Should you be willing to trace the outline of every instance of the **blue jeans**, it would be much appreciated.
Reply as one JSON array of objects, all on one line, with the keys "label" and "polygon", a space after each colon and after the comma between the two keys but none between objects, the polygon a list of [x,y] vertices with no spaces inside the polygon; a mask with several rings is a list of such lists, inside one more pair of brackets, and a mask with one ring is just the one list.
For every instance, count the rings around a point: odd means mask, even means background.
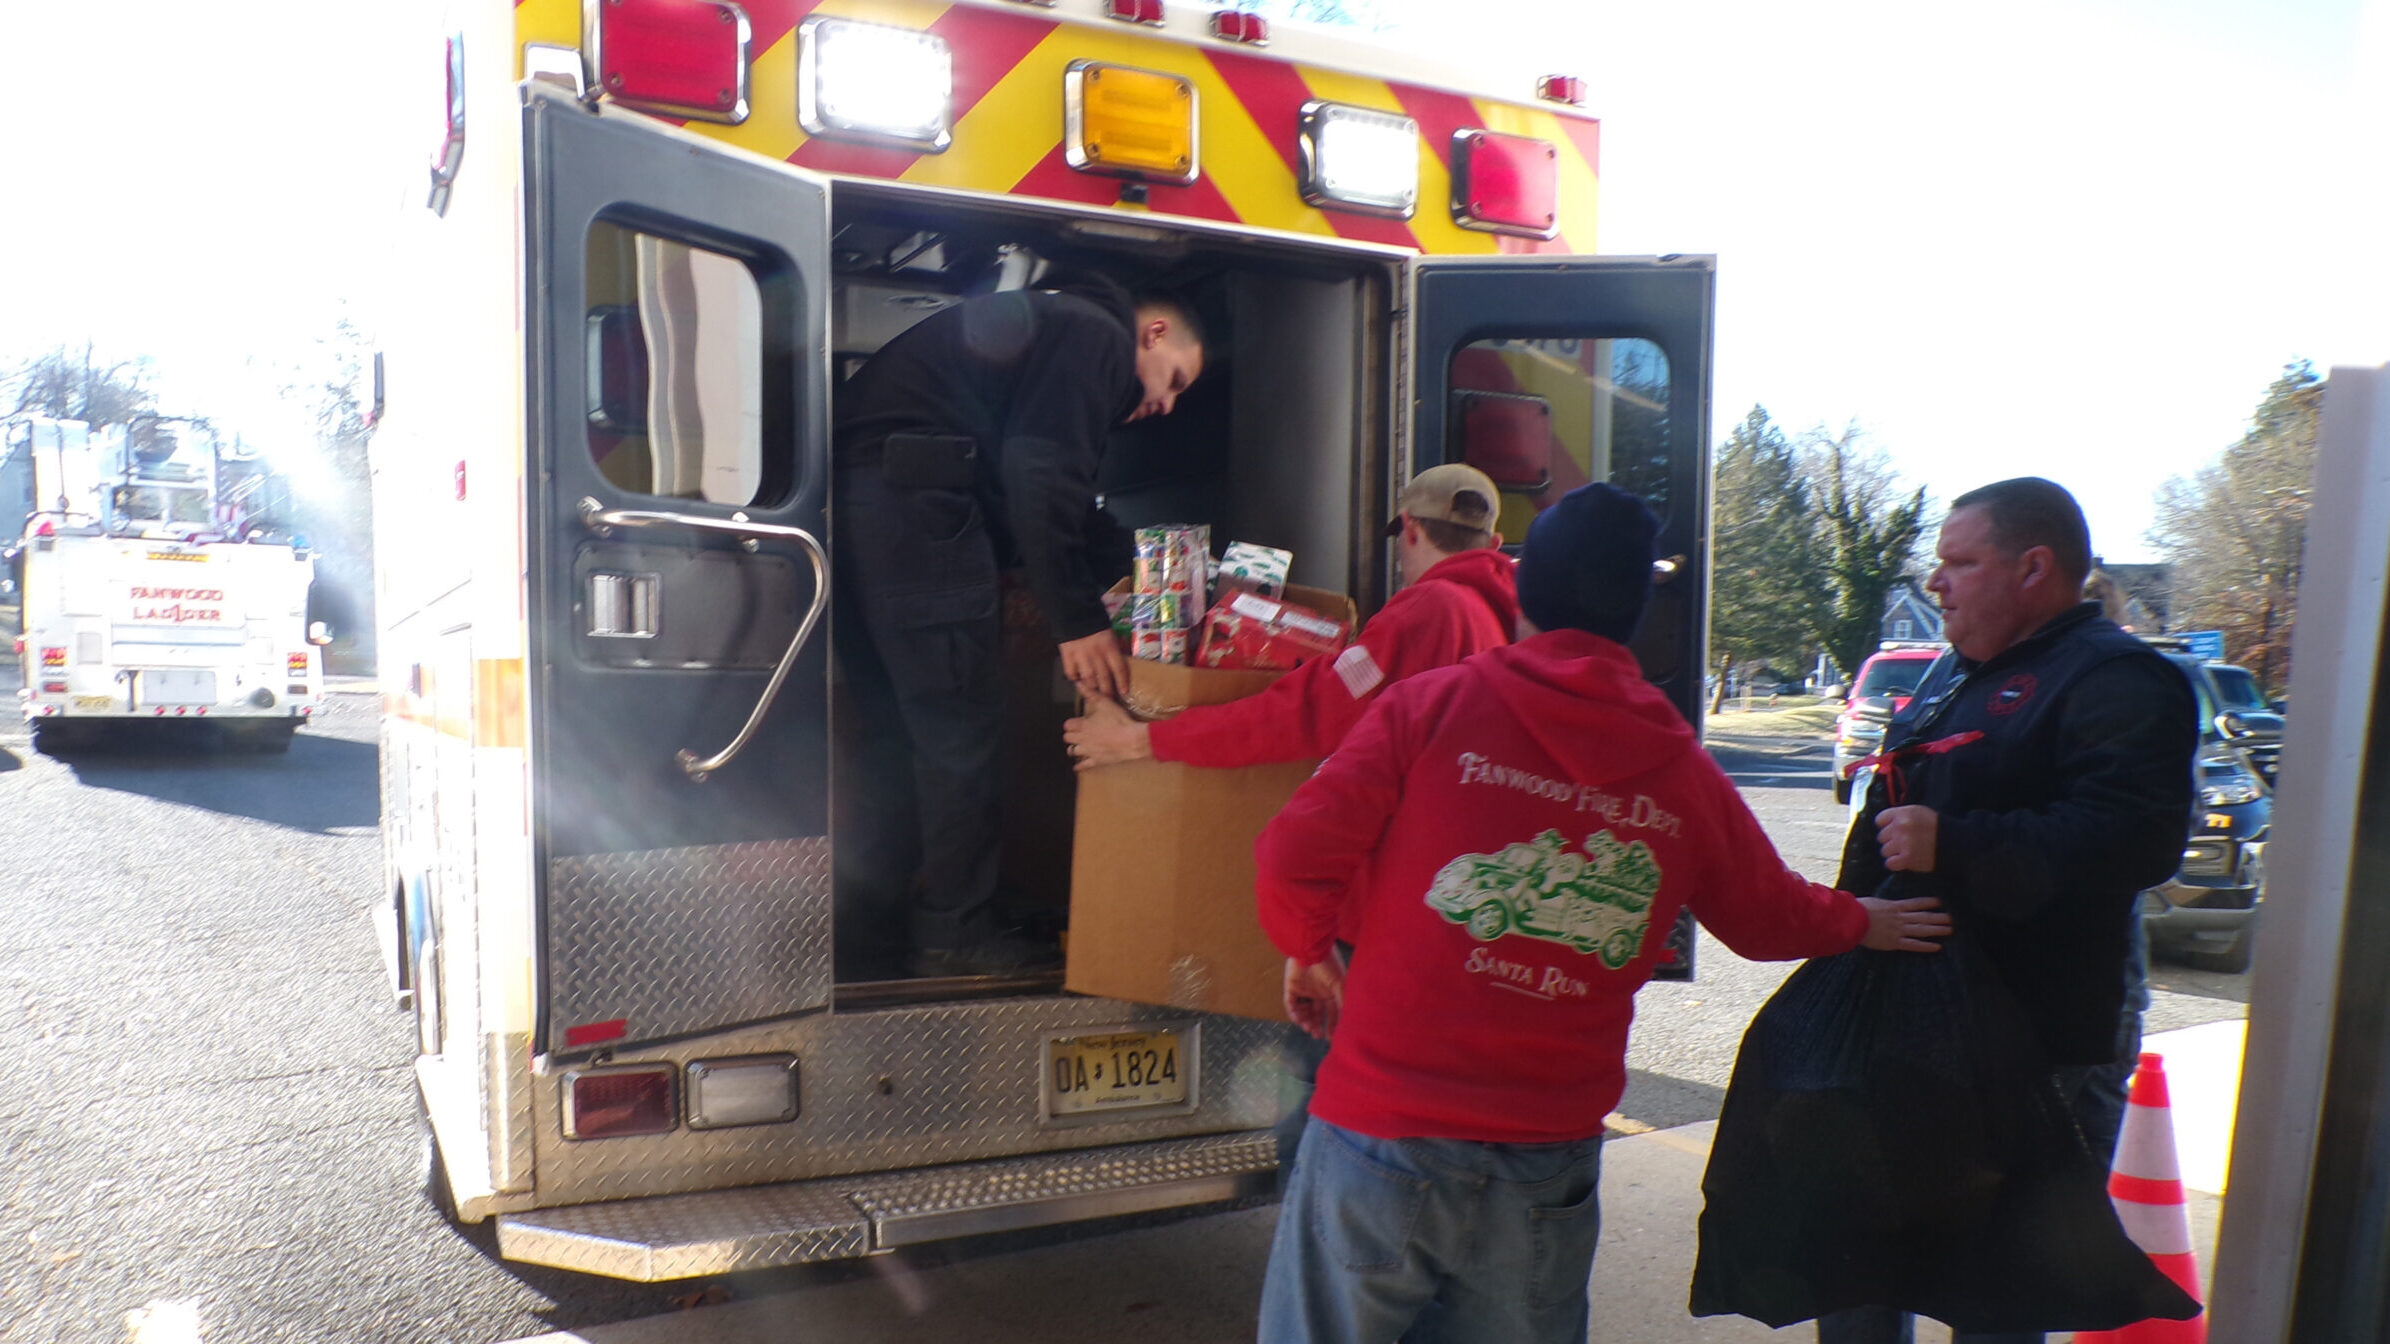
[{"label": "blue jeans", "polygon": [[1312,1118],[1303,1134],[1281,1208],[1262,1293],[1259,1344],[1502,1344],[1583,1344],[1588,1330],[1588,1282],[1599,1233],[1600,1136],[1552,1144],[1497,1144],[1441,1139],[1379,1139]]},{"label": "blue jeans", "polygon": [[[2125,998],[2118,1028],[2115,1061],[2107,1065],[2062,1067],[2056,1071],[2060,1090],[2066,1095],[2092,1155],[2104,1166],[2110,1165],[2128,1102],[2128,1089],[2140,1052],[2143,1014],[2150,1005],[2146,941],[2136,904],[2132,919],[2129,949],[2125,969]],[[1864,1307],[1829,1314],[1817,1321],[1818,1344],[1914,1344],[1914,1317],[1886,1307]],[[2042,1332],[1990,1333],[1953,1332],[1951,1344],[2044,1344]]]}]

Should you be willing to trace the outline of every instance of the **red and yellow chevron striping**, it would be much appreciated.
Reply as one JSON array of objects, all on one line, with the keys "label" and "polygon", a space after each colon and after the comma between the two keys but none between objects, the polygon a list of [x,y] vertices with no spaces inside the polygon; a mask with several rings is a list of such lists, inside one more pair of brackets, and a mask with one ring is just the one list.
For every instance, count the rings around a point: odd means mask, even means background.
[{"label": "red and yellow chevron striping", "polygon": [[[1015,12],[924,0],[746,0],[753,32],[752,115],[740,126],[685,122],[692,131],[816,171],[1228,222],[1447,254],[1594,251],[1600,126],[1594,120],[1544,106],[1508,103],[1297,64],[1261,52],[1201,46],[1124,25],[1110,28],[1061,22],[1032,7]],[[954,144],[940,155],[808,138],[796,122],[797,26],[815,13],[924,29],[946,38],[954,57]],[[1142,205],[1122,204],[1119,179],[1074,171],[1064,161],[1062,85],[1065,67],[1082,58],[1180,74],[1197,86],[1201,175],[1189,186],[1151,185]],[[1395,112],[1414,118],[1421,132],[1420,207],[1411,220],[1397,221],[1311,207],[1300,198],[1297,127],[1300,106],[1315,97]],[[1450,219],[1450,143],[1455,130],[1481,128],[1550,141],[1559,153],[1560,236],[1547,243],[1462,229]],[[516,41],[581,46],[580,0],[516,0]]]}]

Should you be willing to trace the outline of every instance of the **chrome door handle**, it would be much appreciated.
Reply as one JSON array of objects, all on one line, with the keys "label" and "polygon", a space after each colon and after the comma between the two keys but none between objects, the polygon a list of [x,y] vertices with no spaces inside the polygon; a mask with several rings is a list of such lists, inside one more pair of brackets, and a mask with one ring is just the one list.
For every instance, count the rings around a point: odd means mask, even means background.
[{"label": "chrome door handle", "polygon": [[594,498],[584,498],[577,507],[585,527],[603,536],[619,528],[678,527],[737,536],[750,551],[758,537],[796,542],[803,549],[813,570],[815,592],[804,617],[742,728],[730,743],[712,755],[703,757],[686,748],[675,752],[675,760],[691,780],[701,782],[733,760],[750,741],[781,688],[795,660],[807,642],[829,600],[827,562],[820,543],[811,533],[799,527],[749,521],[740,513],[727,519],[664,511],[608,509]]}]

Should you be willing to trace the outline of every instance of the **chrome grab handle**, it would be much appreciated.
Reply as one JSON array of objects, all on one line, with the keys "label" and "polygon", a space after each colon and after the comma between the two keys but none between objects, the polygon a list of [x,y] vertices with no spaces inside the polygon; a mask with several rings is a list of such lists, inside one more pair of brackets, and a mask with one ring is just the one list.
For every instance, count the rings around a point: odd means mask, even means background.
[{"label": "chrome grab handle", "polygon": [[605,536],[616,528],[679,527],[738,536],[749,551],[758,537],[792,541],[802,547],[813,569],[815,591],[805,616],[746,721],[732,741],[715,754],[703,758],[685,748],[675,752],[675,760],[691,780],[700,782],[729,763],[750,741],[776,697],[795,660],[809,638],[827,604],[829,593],[826,557],[818,540],[804,528],[749,521],[742,512],[725,519],[664,511],[608,509],[594,498],[583,498],[577,509],[586,528]]}]

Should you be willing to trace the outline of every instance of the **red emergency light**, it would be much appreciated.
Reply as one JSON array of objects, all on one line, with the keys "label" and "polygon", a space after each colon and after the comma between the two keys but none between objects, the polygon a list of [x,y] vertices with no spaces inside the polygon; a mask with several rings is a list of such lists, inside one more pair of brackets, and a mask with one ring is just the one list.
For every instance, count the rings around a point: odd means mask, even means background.
[{"label": "red emergency light", "polygon": [[1222,40],[1261,46],[1268,45],[1268,26],[1266,18],[1258,14],[1241,10],[1219,10],[1211,15],[1210,23],[1212,35]]},{"label": "red emergency light", "polygon": [[677,1125],[676,1082],[679,1069],[669,1064],[648,1066],[569,1071],[564,1080],[564,1126],[567,1139],[588,1139],[671,1132]]},{"label": "red emergency light", "polygon": [[599,92],[610,100],[635,108],[732,125],[746,120],[750,107],[749,56],[752,28],[744,9],[728,0],[601,0],[590,7],[594,18],[584,26],[584,59]]},{"label": "red emergency light", "polygon": [[1538,96],[1545,100],[1576,106],[1583,106],[1587,97],[1587,84],[1581,77],[1569,75],[1548,75],[1540,78],[1537,87]]},{"label": "red emergency light", "polygon": [[1548,141],[1467,128],[1454,134],[1452,150],[1452,216],[1464,228],[1549,240],[1557,235],[1557,149]]},{"label": "red emergency light", "polygon": [[1165,22],[1163,0],[1105,0],[1105,11],[1108,17],[1121,21],[1160,26]]}]

